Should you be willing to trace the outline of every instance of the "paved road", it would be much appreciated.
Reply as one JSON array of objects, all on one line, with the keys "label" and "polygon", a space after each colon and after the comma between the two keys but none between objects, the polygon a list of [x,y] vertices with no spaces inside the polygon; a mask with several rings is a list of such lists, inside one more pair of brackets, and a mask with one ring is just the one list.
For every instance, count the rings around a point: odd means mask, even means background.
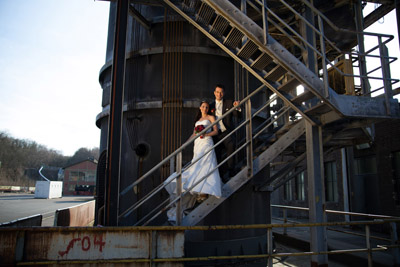
[{"label": "paved road", "polygon": [[93,200],[93,196],[65,196],[61,198],[47,199],[39,199],[34,197],[34,194],[18,193],[0,193],[0,223],[10,222],[10,221],[34,215],[42,214],[42,226],[53,226],[55,212],[56,210],[74,206]]}]

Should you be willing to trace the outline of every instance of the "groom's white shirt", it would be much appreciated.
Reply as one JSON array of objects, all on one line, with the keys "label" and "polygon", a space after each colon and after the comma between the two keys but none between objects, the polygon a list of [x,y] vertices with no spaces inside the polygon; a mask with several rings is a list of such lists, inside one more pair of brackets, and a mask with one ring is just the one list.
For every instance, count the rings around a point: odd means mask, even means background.
[{"label": "groom's white shirt", "polygon": [[[215,106],[216,110],[215,111],[216,119],[217,119],[222,116],[223,103],[221,99],[221,101],[215,100]],[[218,129],[222,131],[220,132],[224,132],[226,129],[221,119],[218,124]]]}]

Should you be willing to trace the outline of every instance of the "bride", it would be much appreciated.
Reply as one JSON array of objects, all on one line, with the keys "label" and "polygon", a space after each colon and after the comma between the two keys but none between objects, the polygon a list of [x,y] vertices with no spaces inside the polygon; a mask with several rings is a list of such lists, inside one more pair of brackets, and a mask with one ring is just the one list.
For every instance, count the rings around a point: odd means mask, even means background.
[{"label": "bride", "polygon": [[[217,125],[215,125],[194,141],[193,157],[192,162],[196,161],[192,166],[182,172],[182,192],[188,191],[191,193],[185,195],[182,200],[182,210],[193,208],[195,201],[204,201],[210,194],[218,198],[221,197],[221,181],[218,169],[215,169],[210,175],[209,172],[217,166],[217,161],[214,149],[206,153],[214,145],[212,137],[218,133]],[[215,122],[215,117],[209,114],[209,103],[202,101],[195,121],[195,126],[192,134],[189,140],[195,138],[201,131]],[[165,187],[172,199],[176,198],[176,173],[175,173],[166,179],[164,183],[170,183]],[[176,208],[174,205],[167,213],[168,217],[170,221],[176,221]],[[195,161],[200,158],[202,159]]]}]

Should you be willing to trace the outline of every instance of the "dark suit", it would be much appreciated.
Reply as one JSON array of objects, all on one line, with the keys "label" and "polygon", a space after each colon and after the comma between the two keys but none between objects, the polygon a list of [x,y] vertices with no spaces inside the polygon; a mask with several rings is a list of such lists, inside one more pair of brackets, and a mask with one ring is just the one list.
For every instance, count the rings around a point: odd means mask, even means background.
[{"label": "dark suit", "polygon": [[[235,140],[232,134],[222,142],[223,143],[216,147],[215,150],[217,157],[218,163],[222,162],[223,149],[225,150],[227,155],[225,156],[227,157],[233,153],[235,144]],[[218,135],[214,136],[213,135],[213,139],[215,144],[218,142],[231,132],[234,126],[232,118],[233,116],[238,117],[241,112],[235,111],[231,113],[222,120],[224,125],[226,129],[224,132],[219,131]],[[227,163],[220,167],[220,172],[222,178],[228,170],[230,178],[233,174],[234,168],[234,156],[227,161]],[[233,106],[233,100],[227,100],[223,99],[222,110],[222,115],[229,111]],[[215,101],[210,104],[210,113],[215,117],[216,103]]]}]

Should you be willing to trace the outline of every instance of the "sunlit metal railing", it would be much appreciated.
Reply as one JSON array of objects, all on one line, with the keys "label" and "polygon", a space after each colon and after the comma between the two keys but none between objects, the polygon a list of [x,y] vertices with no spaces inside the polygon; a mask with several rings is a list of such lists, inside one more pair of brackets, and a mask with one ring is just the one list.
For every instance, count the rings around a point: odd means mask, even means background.
[{"label": "sunlit metal railing", "polygon": [[[368,260],[369,266],[372,266],[372,253],[373,249],[371,247],[370,240],[373,239],[390,242],[392,247],[392,253],[394,264],[400,264],[400,251],[398,242],[397,225],[400,221],[399,217],[384,215],[369,214],[365,213],[350,212],[334,210],[327,210],[327,209],[323,211],[327,214],[347,215],[372,219],[369,224],[365,224],[365,234],[363,235],[357,233],[346,231],[342,231],[332,228],[328,229],[334,231],[339,231],[351,235],[355,235],[362,236],[366,238],[366,242],[368,255]],[[279,209],[282,210],[282,219],[278,218],[274,218],[284,222],[284,225],[301,225],[302,223],[297,221],[291,220],[293,221],[288,220],[287,210],[293,210],[308,213],[309,208],[305,207],[301,207],[281,205],[276,205],[272,204],[271,208]],[[391,238],[389,239],[373,236],[370,233],[370,224],[376,224],[376,222],[384,222],[389,224]],[[358,225],[360,221],[354,222],[333,222],[325,226],[329,226]],[[286,226],[283,230],[283,235],[288,235]]]},{"label": "sunlit metal railing", "polygon": [[[321,60],[321,69],[325,90],[325,97],[329,97],[329,78],[328,72],[330,68],[334,70],[343,77],[348,77],[359,80],[361,91],[355,92],[358,95],[368,95],[372,96],[373,93],[379,92],[383,89],[385,94],[387,103],[393,97],[392,86],[400,80],[391,78],[389,65],[398,59],[388,55],[386,44],[395,38],[392,35],[366,32],[359,32],[347,29],[343,29],[338,27],[333,23],[307,0],[299,0],[306,6],[311,9],[313,13],[317,18],[318,26],[313,25],[289,4],[284,0],[279,0],[282,5],[295,15],[297,19],[301,20],[319,39],[319,49],[304,38],[302,34],[288,24],[261,0],[247,0],[248,3],[264,17],[268,13],[267,19],[270,25],[274,26],[278,30],[285,36],[292,41],[294,45],[302,50],[311,49]],[[343,51],[336,46],[335,43],[328,39],[324,33],[324,24],[329,26],[336,32],[350,34],[354,36],[361,36],[363,41],[368,37],[372,37],[376,39],[376,45],[365,51]],[[334,64],[339,57],[351,60],[353,69],[359,69],[358,74],[345,73]],[[379,60],[380,65],[371,70],[367,71],[366,58],[375,59]],[[370,89],[370,85],[369,80],[382,81],[382,86]],[[333,51],[340,56],[333,58],[327,58],[327,55]],[[375,73],[381,69],[381,76]],[[264,32],[268,34],[268,29],[264,28]],[[390,115],[390,109],[386,110]],[[265,23],[263,27],[268,27]],[[358,61],[358,66],[355,65]]]}]

